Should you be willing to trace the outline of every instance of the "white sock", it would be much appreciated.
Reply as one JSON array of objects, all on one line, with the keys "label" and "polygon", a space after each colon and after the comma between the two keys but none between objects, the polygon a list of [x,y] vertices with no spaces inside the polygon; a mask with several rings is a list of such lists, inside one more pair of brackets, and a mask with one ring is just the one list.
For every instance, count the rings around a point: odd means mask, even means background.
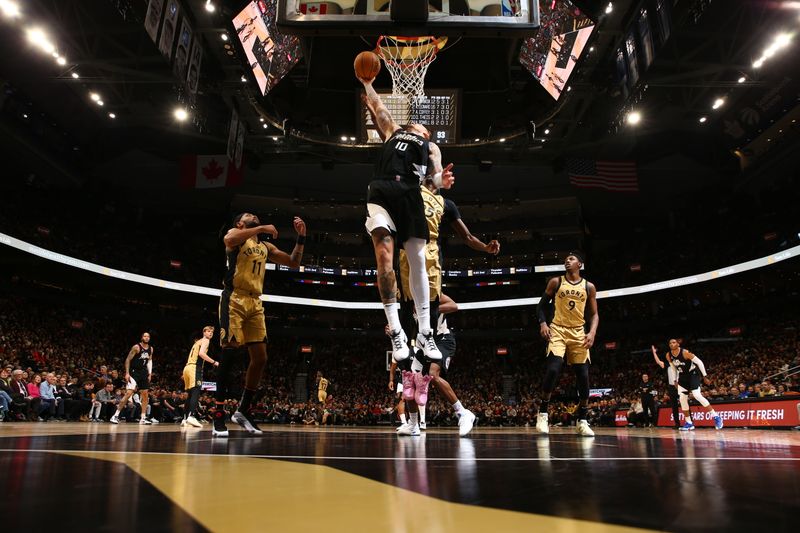
[{"label": "white sock", "polygon": [[399,317],[398,308],[398,304],[394,302],[383,304],[384,309],[389,327],[391,332],[399,332],[402,328]]},{"label": "white sock", "polygon": [[455,402],[452,406],[455,412],[458,416],[462,416],[461,415],[465,410],[463,406],[460,401]]},{"label": "white sock", "polygon": [[410,424],[413,426],[417,426],[418,424],[418,418],[419,412],[409,413],[410,420]]},{"label": "white sock", "polygon": [[116,410],[116,411],[114,415],[115,418],[118,418],[121,413],[121,411],[120,410]]},{"label": "white sock", "polygon": [[399,416],[400,419],[403,424],[406,424],[407,422],[407,418],[405,413],[401,413]]},{"label": "white sock", "polygon": [[410,289],[415,305],[415,310],[417,315],[418,329],[419,333],[426,335],[432,331],[430,323],[430,290],[426,267],[425,254],[426,243],[424,239],[416,238],[409,238],[403,245],[408,259],[409,267],[409,281]]},{"label": "white sock", "polygon": [[418,406],[419,412],[420,421],[424,424],[426,423],[426,415],[425,417],[426,410],[426,406],[420,405]]}]

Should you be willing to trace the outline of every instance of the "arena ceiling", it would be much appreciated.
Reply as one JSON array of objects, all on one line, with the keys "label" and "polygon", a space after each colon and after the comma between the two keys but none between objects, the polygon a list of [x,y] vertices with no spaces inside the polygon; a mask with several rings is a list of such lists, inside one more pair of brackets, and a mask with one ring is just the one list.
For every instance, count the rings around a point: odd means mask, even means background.
[{"label": "arena ceiling", "polygon": [[[316,190],[320,198],[362,195],[364,179],[331,180],[332,173],[345,176],[371,162],[374,150],[306,141],[275,128],[287,117],[298,132],[330,131],[333,136],[355,129],[357,83],[350,68],[353,55],[369,47],[359,38],[322,37],[304,38],[305,57],[267,97],[260,97],[236,46],[226,49],[220,34],[233,31],[229,20],[246,2],[220,2],[214,14],[205,11],[205,0],[182,1],[205,44],[201,82],[192,119],[179,125],[172,116],[172,108],[185,97],[168,64],[142,28],[146,2],[57,0],[25,2],[23,19],[0,33],[0,47],[18,52],[0,56],[0,76],[6,83],[6,96],[24,101],[30,111],[3,122],[4,149],[13,154],[26,153],[40,165],[58,167],[61,174],[80,182],[88,176],[156,187],[174,183],[179,154],[224,152],[231,109],[236,108],[247,125],[246,149],[247,179],[243,194],[294,196],[297,188]],[[564,169],[567,157],[628,158],[639,161],[642,189],[658,193],[697,186],[730,176],[737,169],[733,151],[746,149],[775,122],[796,113],[799,88],[796,53],[779,54],[757,69],[752,64],[779,33],[800,28],[798,2],[682,0],[674,2],[672,35],[635,86],[623,91],[616,79],[616,55],[647,0],[616,0],[612,14],[589,12],[600,23],[591,43],[595,50],[581,61],[558,108],[518,62],[519,39],[463,39],[441,55],[428,77],[428,88],[458,85],[465,95],[461,110],[463,138],[486,137],[486,130],[517,132],[532,120],[537,123],[536,140],[524,134],[506,142],[447,148],[445,157],[457,163],[465,179],[464,195],[491,194],[497,197],[519,194],[561,196],[570,190]],[[67,55],[67,66],[59,66],[26,43],[24,32],[31,20],[44,26]],[[37,141],[37,129],[52,130],[59,138],[60,154],[51,143]],[[642,122],[634,128],[625,123],[625,115],[634,109],[642,113]],[[782,150],[796,141],[796,126],[787,126]],[[93,91],[102,94],[102,108],[88,97]],[[595,2],[575,2],[590,9]],[[711,109],[720,97],[724,105]]]}]

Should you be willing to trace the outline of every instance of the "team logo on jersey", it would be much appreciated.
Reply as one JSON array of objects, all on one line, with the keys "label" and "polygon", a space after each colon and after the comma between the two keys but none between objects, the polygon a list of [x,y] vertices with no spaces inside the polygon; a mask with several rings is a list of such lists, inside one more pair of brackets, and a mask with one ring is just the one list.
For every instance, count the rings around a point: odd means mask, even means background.
[{"label": "team logo on jersey", "polygon": [[423,165],[412,163],[413,167],[413,172],[419,179],[420,183],[422,183],[426,177],[427,173],[427,165]]}]

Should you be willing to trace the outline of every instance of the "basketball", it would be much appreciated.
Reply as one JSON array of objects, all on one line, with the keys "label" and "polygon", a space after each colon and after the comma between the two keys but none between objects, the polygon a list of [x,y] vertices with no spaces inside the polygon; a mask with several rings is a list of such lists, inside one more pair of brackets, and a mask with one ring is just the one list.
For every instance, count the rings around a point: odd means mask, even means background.
[{"label": "basketball", "polygon": [[374,79],[380,71],[381,66],[379,56],[373,52],[369,51],[364,51],[357,55],[354,62],[354,68],[357,77],[370,80]]}]

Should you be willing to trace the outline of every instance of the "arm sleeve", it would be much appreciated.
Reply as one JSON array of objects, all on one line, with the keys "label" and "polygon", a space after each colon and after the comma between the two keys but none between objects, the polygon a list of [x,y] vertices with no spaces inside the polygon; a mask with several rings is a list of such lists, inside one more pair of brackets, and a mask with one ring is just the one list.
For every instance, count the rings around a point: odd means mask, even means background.
[{"label": "arm sleeve", "polygon": [[692,361],[694,364],[700,371],[703,377],[707,377],[707,373],[704,364],[700,359],[700,358],[695,355]]},{"label": "arm sleeve", "polygon": [[539,324],[548,322],[549,318],[552,314],[553,305],[551,297],[545,292],[542,295],[539,303],[537,307],[537,313]]},{"label": "arm sleeve", "polygon": [[147,363],[148,373],[148,374],[152,374],[152,372],[153,364],[152,359],[149,359]]}]

